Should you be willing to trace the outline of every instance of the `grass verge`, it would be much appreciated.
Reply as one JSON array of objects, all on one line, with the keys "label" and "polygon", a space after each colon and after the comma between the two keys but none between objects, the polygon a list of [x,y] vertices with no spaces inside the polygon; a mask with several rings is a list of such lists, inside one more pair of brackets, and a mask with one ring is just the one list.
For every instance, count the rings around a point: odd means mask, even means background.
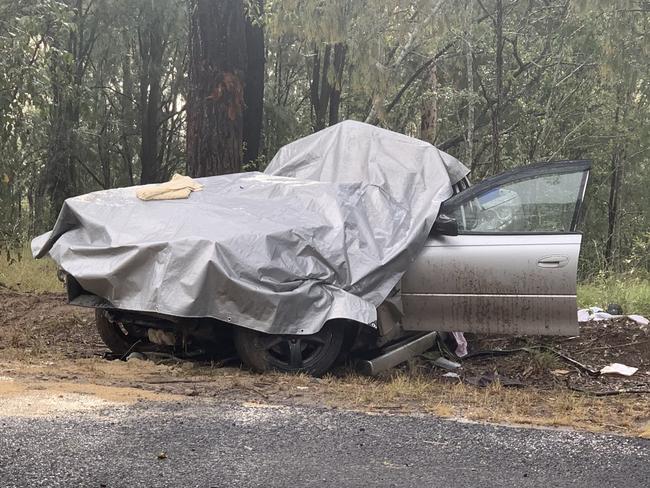
[{"label": "grass verge", "polygon": [[582,283],[578,286],[578,303],[580,307],[598,306],[604,308],[611,303],[621,304],[625,314],[633,314],[650,315],[650,277],[636,277],[623,274],[612,276],[600,276],[588,282]]},{"label": "grass verge", "polygon": [[543,390],[532,387],[522,388],[506,388],[497,383],[482,389],[462,383],[448,383],[416,374],[398,372],[385,379],[368,378],[352,374],[342,378],[331,380],[332,404],[347,402],[349,407],[365,410],[395,409],[414,412],[429,412],[438,416],[499,423],[571,428],[596,432],[614,432],[641,437],[650,436],[650,418],[647,412],[647,395],[622,395],[611,397],[595,397],[564,389]]},{"label": "grass verge", "polygon": [[594,397],[565,389],[509,388],[496,383],[485,388],[459,383],[448,383],[414,371],[396,371],[384,377],[370,378],[348,371],[318,379],[302,375],[289,375],[277,373],[256,374],[234,367],[213,367],[188,363],[169,365],[137,360],[126,362],[90,358],[64,361],[54,358],[40,359],[32,357],[29,361],[0,360],[0,375],[43,382],[44,386],[53,382],[72,380],[79,383],[149,390],[163,394],[193,397],[216,397],[225,402],[254,403],[263,408],[276,405],[306,406],[321,405],[368,413],[427,414],[445,418],[505,424],[574,429],[593,432],[606,432],[650,439],[650,420],[646,395],[622,395],[610,397]]},{"label": "grass verge", "polygon": [[6,255],[0,256],[0,285],[16,291],[41,293],[48,292],[64,292],[63,284],[57,279],[57,265],[49,258],[45,258],[37,260],[32,257],[31,252],[28,247],[24,247],[19,253],[12,253],[12,259],[8,259]]}]

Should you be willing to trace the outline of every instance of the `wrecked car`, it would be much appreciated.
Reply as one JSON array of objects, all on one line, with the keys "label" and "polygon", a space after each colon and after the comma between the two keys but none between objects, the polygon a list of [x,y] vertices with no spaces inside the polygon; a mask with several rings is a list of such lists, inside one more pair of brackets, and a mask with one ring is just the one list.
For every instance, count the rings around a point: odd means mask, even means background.
[{"label": "wrecked car", "polygon": [[[346,121],[283,147],[263,173],[246,173],[196,179],[201,189],[184,200],[138,201],[132,188],[100,191],[67,200],[52,231],[32,241],[34,257],[51,256],[65,272],[70,304],[96,308],[97,329],[107,346],[121,357],[138,350],[170,350],[177,354],[203,354],[232,340],[240,359],[255,371],[276,370],[322,375],[353,350],[371,357],[384,357],[391,365],[430,346],[436,331],[564,335],[576,335],[576,273],[582,235],[576,231],[590,167],[589,161],[559,161],[517,168],[470,186],[467,168],[451,156],[422,141],[362,123]],[[369,363],[371,371],[382,365]]]}]

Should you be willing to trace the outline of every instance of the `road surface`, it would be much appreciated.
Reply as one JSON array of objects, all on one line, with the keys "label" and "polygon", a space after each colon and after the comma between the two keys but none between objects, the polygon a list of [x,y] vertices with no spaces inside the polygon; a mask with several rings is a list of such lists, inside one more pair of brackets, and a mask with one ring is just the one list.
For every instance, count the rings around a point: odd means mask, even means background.
[{"label": "road surface", "polygon": [[478,487],[497,486],[538,487],[647,487],[650,479],[650,441],[616,436],[464,423],[425,416],[374,415],[325,409],[222,404],[195,398],[191,401],[164,403],[141,402],[130,406],[113,406],[93,411],[36,417],[4,416],[0,411],[0,485],[4,487],[318,487]]}]

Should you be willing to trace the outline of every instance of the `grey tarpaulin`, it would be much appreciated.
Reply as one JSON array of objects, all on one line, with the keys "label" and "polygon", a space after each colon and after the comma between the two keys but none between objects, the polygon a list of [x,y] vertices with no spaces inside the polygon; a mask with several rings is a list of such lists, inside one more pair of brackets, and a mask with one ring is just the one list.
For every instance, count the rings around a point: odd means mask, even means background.
[{"label": "grey tarpaulin", "polygon": [[346,318],[369,324],[376,320],[376,307],[384,300],[423,245],[442,202],[452,194],[451,184],[468,172],[457,160],[422,141],[366,124],[348,120],[283,147],[270,163],[265,173],[254,172],[197,179],[205,188],[184,200],[142,202],[135,196],[136,187],[99,191],[66,200],[53,230],[33,240],[32,249],[35,258],[48,254],[86,290],[108,300],[113,307],[131,310],[155,312],[185,317],[211,317],[269,333],[316,333],[329,318]]}]

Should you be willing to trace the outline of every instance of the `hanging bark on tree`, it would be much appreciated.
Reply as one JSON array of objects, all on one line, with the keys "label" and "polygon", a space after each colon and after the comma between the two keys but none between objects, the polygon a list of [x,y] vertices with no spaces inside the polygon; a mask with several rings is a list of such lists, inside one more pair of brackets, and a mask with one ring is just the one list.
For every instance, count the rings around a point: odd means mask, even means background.
[{"label": "hanging bark on tree", "polygon": [[242,155],[244,107],[244,79],[247,67],[246,52],[246,20],[242,0],[192,0],[190,15],[189,64],[189,85],[187,107],[187,161],[189,173],[195,177],[240,172],[242,164]]},{"label": "hanging bark on tree", "polygon": [[262,138],[265,61],[265,51],[263,27],[258,21],[263,12],[264,5],[263,0],[256,0],[253,4],[259,12],[249,12],[246,24],[247,65],[245,78],[244,95],[243,135],[244,149],[244,163],[252,163],[257,159],[260,151]]},{"label": "hanging bark on tree", "polygon": [[[605,257],[605,263],[608,268],[612,267],[615,250],[615,240],[619,217],[619,207],[625,157],[624,148],[618,141],[612,151],[611,162],[611,168],[610,189],[608,201],[608,210],[607,214],[608,230],[606,241],[604,259]],[[618,118],[618,109],[616,117]]]}]

